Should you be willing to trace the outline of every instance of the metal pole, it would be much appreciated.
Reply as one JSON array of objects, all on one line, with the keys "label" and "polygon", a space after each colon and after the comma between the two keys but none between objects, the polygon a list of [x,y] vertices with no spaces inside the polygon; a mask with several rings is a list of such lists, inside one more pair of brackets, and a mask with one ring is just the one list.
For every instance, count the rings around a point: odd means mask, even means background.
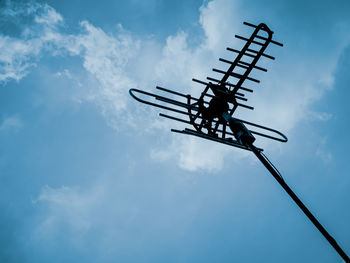
[{"label": "metal pole", "polygon": [[277,181],[287,193],[294,201],[315,226],[327,240],[333,247],[343,259],[346,263],[350,263],[350,259],[347,255],[337,243],[335,240],[325,229],[319,222],[302,202],[291,189],[286,183],[273,166],[261,153],[255,146],[251,144],[250,147],[251,149],[257,157],[269,171]]}]

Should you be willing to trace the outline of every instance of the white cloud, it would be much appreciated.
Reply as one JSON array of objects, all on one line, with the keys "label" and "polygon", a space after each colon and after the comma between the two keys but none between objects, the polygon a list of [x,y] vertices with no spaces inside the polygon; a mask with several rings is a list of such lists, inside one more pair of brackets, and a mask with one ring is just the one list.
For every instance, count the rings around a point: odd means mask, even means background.
[{"label": "white cloud", "polygon": [[325,112],[313,112],[312,111],[308,112],[308,114],[310,119],[314,119],[320,121],[326,121],[330,120],[333,116],[332,114]]},{"label": "white cloud", "polygon": [[225,45],[232,42],[232,33],[238,32],[238,26],[243,22],[240,19],[241,15],[238,15],[237,4],[238,1],[225,1],[217,0],[215,1],[209,1],[207,5],[203,5],[200,9],[200,23],[204,31],[206,38],[203,44],[206,48],[211,50],[217,53],[222,51]]},{"label": "white cloud", "polygon": [[[102,29],[97,28],[85,21],[80,23],[87,33],[75,37],[75,43],[82,50],[80,55],[84,58],[83,67],[96,78],[100,85],[90,93],[88,99],[96,102],[102,109],[103,114],[109,114],[111,115],[125,111],[127,102],[128,95],[127,91],[131,88],[136,87],[136,84],[125,70],[129,59],[135,55],[139,48],[139,42],[134,40],[127,32],[122,32],[116,37],[106,34]],[[112,122],[117,120],[110,117]]]},{"label": "white cloud", "polygon": [[216,173],[222,169],[226,160],[230,159],[230,162],[236,162],[250,155],[249,152],[237,149],[218,143],[206,140],[192,136],[176,134],[168,134],[168,137],[171,138],[170,143],[168,139],[167,143],[156,147],[151,150],[151,158],[157,161],[169,161],[176,160],[179,166],[183,169],[190,171],[206,171],[212,173]]},{"label": "white cloud", "polygon": [[325,137],[323,138],[322,138],[316,150],[316,156],[318,156],[324,163],[328,163],[332,160],[333,156],[332,153],[327,150],[325,146],[327,145],[327,138]]},{"label": "white cloud", "polygon": [[161,59],[157,65],[155,73],[160,81],[165,84],[168,85],[185,86],[191,76],[192,70],[191,71],[192,59],[192,53],[187,44],[187,34],[181,31],[174,36],[169,36],[166,41],[166,44],[162,51],[162,55]]},{"label": "white cloud", "polygon": [[[101,29],[92,25],[86,21],[82,21],[80,25],[82,29],[80,34],[74,35],[64,33],[60,26],[64,23],[62,16],[51,7],[47,5],[34,4],[34,5],[15,6],[11,5],[3,12],[11,17],[26,16],[32,18],[30,23],[23,29],[20,38],[0,35],[0,81],[5,82],[11,79],[18,81],[27,75],[31,67],[35,67],[41,56],[48,53],[55,56],[60,55],[80,56],[83,60],[83,66],[90,75],[95,85],[90,85],[85,87],[84,97],[80,99],[75,98],[76,101],[88,100],[97,104],[108,121],[115,128],[119,128],[122,116],[121,112],[125,112],[127,102],[129,98],[127,91],[136,86],[135,81],[131,79],[132,73],[125,70],[129,60],[138,53],[140,42],[132,38],[130,34],[119,25],[117,29],[117,35],[108,34]],[[81,83],[84,81],[76,81]],[[126,117],[123,121],[127,121]]]},{"label": "white cloud", "polygon": [[42,205],[46,207],[43,219],[36,230],[37,239],[49,239],[59,234],[58,231],[62,225],[66,227],[75,234],[71,236],[75,238],[82,235],[88,231],[93,223],[93,208],[97,206],[103,196],[103,190],[97,187],[87,192],[83,192],[78,188],[63,186],[57,189],[45,186],[37,199],[33,201],[34,205]]},{"label": "white cloud", "polygon": [[31,45],[31,43],[26,42],[19,40],[15,40],[5,36],[0,36],[0,63],[1,67],[0,72],[0,81],[5,81],[9,79],[13,79],[18,81],[24,77],[28,72],[28,68],[35,65],[35,63],[29,61],[31,57],[37,55],[38,51],[37,45]]},{"label": "white cloud", "polygon": [[213,172],[219,171],[223,166],[223,164],[225,157],[228,153],[232,153],[232,150],[230,148],[220,144],[207,141],[202,141],[202,139],[197,138],[187,136],[189,137],[184,138],[178,148],[179,154],[179,166],[187,170],[193,171],[200,170],[207,170]]},{"label": "white cloud", "polygon": [[58,24],[62,22],[63,22],[63,20],[62,16],[58,13],[51,7],[45,4],[43,7],[43,12],[42,14],[35,17],[35,22],[40,24],[44,24],[49,27],[54,27]]},{"label": "white cloud", "polygon": [[18,116],[12,116],[4,119],[0,126],[0,131],[3,131],[11,129],[18,129],[22,127],[23,125],[22,121],[21,120]]},{"label": "white cloud", "polygon": [[20,5],[14,5],[13,2],[8,2],[9,6],[2,11],[0,15],[7,17],[9,17],[15,21],[23,16],[26,17],[33,22],[29,22],[29,26],[24,29],[20,37],[11,37],[0,34],[0,82],[5,82],[11,79],[18,81],[28,74],[29,68],[35,66],[41,52],[48,47],[49,43],[57,39],[58,35],[57,31],[57,27],[62,20],[61,15],[56,12],[53,8],[47,5],[32,4]]}]

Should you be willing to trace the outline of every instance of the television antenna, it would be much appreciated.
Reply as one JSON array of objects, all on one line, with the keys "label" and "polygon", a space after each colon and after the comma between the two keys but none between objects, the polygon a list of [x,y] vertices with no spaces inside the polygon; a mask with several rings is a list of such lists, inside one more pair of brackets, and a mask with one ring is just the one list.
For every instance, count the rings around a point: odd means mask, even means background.
[{"label": "television antenna", "polygon": [[[273,33],[266,24],[262,23],[258,25],[245,22],[243,24],[255,29],[249,38],[235,35],[235,37],[246,42],[241,50],[232,49],[228,47],[227,50],[238,54],[233,61],[221,58],[218,59],[230,66],[226,71],[219,69],[213,68],[213,71],[223,75],[221,79],[216,79],[208,76],[206,81],[195,79],[191,80],[205,86],[204,90],[198,98],[193,97],[189,94],[185,94],[157,86],[156,88],[161,91],[176,98],[176,99],[155,94],[137,89],[130,89],[129,92],[131,96],[139,102],[163,109],[173,113],[176,116],[163,113],[158,114],[162,117],[190,125],[192,127],[181,130],[171,129],[172,132],[195,136],[205,139],[225,144],[249,151],[253,152],[256,156],[314,225],[327,240],[343,259],[345,262],[350,263],[350,259],[334,239],[308,209],[287,184],[277,169],[263,153],[263,149],[257,147],[253,144],[255,140],[254,135],[270,139],[281,142],[287,142],[287,137],[282,133],[276,130],[258,124],[233,117],[235,112],[238,107],[253,110],[252,106],[247,105],[246,92],[250,93],[254,92],[251,88],[243,87],[243,83],[249,81],[259,83],[260,81],[249,76],[252,70],[266,71],[268,70],[257,65],[258,60],[262,57],[274,60],[274,57],[264,52],[269,44],[274,44],[278,46],[284,45],[272,39]],[[149,100],[152,98],[159,102],[163,102],[164,104],[157,103]],[[188,119],[180,118],[186,115]],[[229,132],[227,128],[231,128]]]}]

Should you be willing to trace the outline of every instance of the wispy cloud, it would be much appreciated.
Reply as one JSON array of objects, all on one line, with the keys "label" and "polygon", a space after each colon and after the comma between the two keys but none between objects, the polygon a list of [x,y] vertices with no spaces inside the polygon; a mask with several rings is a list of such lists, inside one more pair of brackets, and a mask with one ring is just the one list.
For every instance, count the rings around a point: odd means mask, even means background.
[{"label": "wispy cloud", "polygon": [[116,118],[122,118],[120,112],[125,113],[127,102],[127,91],[137,85],[126,69],[129,59],[136,55],[140,45],[138,41],[133,39],[129,33],[125,32],[121,26],[119,26],[119,34],[115,36],[106,33],[101,29],[95,27],[86,21],[82,21],[81,25],[85,32],[77,36],[71,38],[72,41],[65,46],[70,51],[83,57],[83,66],[89,73],[95,77],[99,84],[96,88],[92,89],[87,99],[96,103],[101,107],[102,112],[113,127],[117,128],[119,124]]},{"label": "wispy cloud", "polygon": [[33,200],[33,204],[37,206],[38,205],[45,207],[45,213],[35,232],[37,238],[43,240],[49,240],[60,234],[56,231],[60,230],[60,226],[64,226],[74,233],[72,236],[79,237],[88,231],[93,223],[92,220],[93,209],[97,206],[103,196],[103,192],[101,189],[95,188],[88,192],[85,192],[76,187],[68,187],[64,186],[57,188],[52,188],[48,186],[42,187],[42,189],[40,194],[37,199]]},{"label": "wispy cloud", "polygon": [[12,79],[18,81],[27,75],[31,68],[36,66],[41,57],[45,55],[76,56],[82,57],[84,69],[96,80],[98,85],[88,92],[88,95],[83,99],[95,102],[100,106],[103,114],[107,116],[107,120],[115,123],[111,125],[117,126],[114,115],[117,115],[126,108],[126,90],[136,86],[135,82],[130,78],[128,73],[125,69],[129,59],[135,55],[139,48],[139,42],[131,37],[132,36],[119,25],[117,35],[109,34],[85,21],[80,22],[81,29],[81,33],[74,35],[66,33],[63,27],[64,23],[63,17],[47,4],[40,5],[40,4],[15,5],[9,2],[9,6],[1,12],[8,17],[14,18],[26,16],[29,22],[21,28],[21,34],[17,37],[13,37],[4,35],[0,35],[0,81],[4,82]]},{"label": "wispy cloud", "polygon": [[12,116],[4,119],[0,125],[0,131],[2,131],[14,129],[16,130],[22,127],[23,125],[22,121],[21,120],[18,116]]},{"label": "wispy cloud", "polygon": [[11,79],[18,81],[28,74],[30,68],[35,66],[43,50],[50,48],[50,43],[55,41],[58,37],[57,28],[63,20],[60,14],[59,14],[51,7],[47,5],[41,5],[34,3],[21,5],[8,1],[6,7],[0,11],[0,15],[2,15],[4,19],[12,20],[17,27],[21,27],[21,20],[28,19],[26,27],[20,29],[21,33],[17,36],[11,36],[0,34],[0,82],[5,82]]},{"label": "wispy cloud", "polygon": [[329,163],[332,159],[333,158],[332,153],[327,150],[326,148],[327,142],[327,138],[325,137],[323,138],[322,138],[319,144],[317,149],[316,150],[316,156],[317,156],[325,163]]}]

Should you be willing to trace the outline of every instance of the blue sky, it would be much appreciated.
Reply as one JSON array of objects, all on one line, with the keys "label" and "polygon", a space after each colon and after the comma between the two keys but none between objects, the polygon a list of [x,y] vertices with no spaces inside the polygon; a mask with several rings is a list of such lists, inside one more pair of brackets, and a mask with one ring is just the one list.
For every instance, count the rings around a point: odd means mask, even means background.
[{"label": "blue sky", "polygon": [[222,67],[217,60],[221,56],[228,57],[224,47],[241,48],[242,43],[233,38],[234,34],[249,35],[250,31],[241,22],[266,23],[275,33],[275,39],[286,44],[283,48],[270,46],[268,52],[276,57],[276,61],[261,60],[261,65],[268,68],[268,73],[254,75],[262,80],[248,100],[256,109],[252,112],[237,112],[238,116],[281,130],[289,139],[287,145],[258,139],[256,146],[261,146],[282,173],[286,181],[348,254],[350,254],[350,189],[348,143],[350,63],[350,3],[345,0],[327,1],[242,1],[238,0],[188,1],[135,0],[129,1],[52,1],[0,1],[0,8],[0,203],[2,214],[0,218],[0,262],[342,262],[340,257],[306,218],[252,154],[214,143],[170,133],[170,129],[181,125],[157,118],[157,111],[135,102],[127,93],[130,88],[153,90],[156,85],[194,94],[201,91],[190,79],[216,75],[211,72],[212,67]]}]

